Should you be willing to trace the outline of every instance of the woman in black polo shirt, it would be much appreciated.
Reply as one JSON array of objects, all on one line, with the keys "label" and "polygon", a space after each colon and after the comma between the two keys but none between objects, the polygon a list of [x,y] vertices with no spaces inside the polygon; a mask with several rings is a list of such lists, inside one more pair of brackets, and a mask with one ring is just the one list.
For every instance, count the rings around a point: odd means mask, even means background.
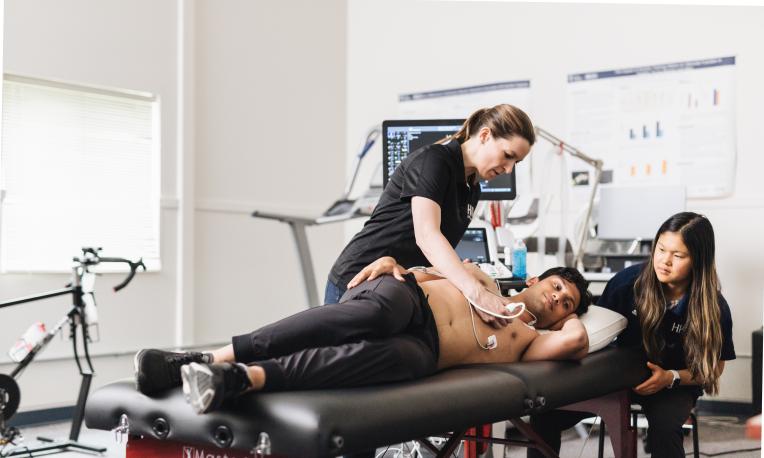
[{"label": "woman in black polo shirt", "polygon": [[[732,322],[730,308],[721,293],[715,266],[715,243],[712,225],[706,217],[692,212],[683,212],[672,216],[661,225],[653,242],[652,255],[647,263],[630,267],[616,274],[608,283],[598,303],[625,316],[629,323],[616,342],[620,346],[640,346],[645,349],[651,376],[633,389],[632,401],[641,405],[648,421],[647,445],[654,457],[684,457],[682,426],[703,390],[710,395],[718,394],[720,377],[726,362],[736,357],[732,340]],[[531,418],[531,424],[548,444],[559,451],[561,431],[574,425],[583,418],[592,415],[575,412],[554,411]],[[539,452],[529,449],[528,457],[542,456]]]},{"label": "woman in black polo shirt", "polygon": [[[512,105],[504,104],[481,109],[471,114],[457,133],[439,143],[427,146],[411,153],[395,170],[370,218],[344,249],[330,271],[324,303],[336,303],[347,289],[350,282],[362,269],[373,261],[384,256],[392,256],[403,266],[433,266],[454,284],[472,301],[499,314],[506,314],[500,299],[486,291],[464,268],[454,249],[469,224],[480,195],[479,179],[491,179],[501,174],[511,172],[515,164],[525,158],[535,140],[533,124],[525,113]],[[478,312],[485,322],[504,326],[506,321]]]}]

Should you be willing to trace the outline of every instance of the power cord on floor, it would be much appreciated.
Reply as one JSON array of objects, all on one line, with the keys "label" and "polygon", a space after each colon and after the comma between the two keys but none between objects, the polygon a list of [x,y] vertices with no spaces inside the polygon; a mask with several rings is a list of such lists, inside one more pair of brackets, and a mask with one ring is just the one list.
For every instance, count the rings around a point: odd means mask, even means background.
[{"label": "power cord on floor", "polygon": [[[698,453],[703,456],[709,457],[713,457],[731,454],[738,453],[758,451],[761,450],[761,447],[754,447],[756,448],[743,449],[739,449],[719,452],[713,453],[707,453],[700,451]],[[690,455],[694,452],[689,452],[685,455]]]}]

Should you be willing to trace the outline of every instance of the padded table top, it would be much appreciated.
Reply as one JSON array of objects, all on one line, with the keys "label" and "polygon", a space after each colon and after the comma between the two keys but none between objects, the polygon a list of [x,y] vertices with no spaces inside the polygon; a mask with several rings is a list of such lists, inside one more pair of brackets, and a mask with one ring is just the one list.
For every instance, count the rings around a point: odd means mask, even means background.
[{"label": "padded table top", "polygon": [[547,361],[525,362],[497,365],[486,365],[485,369],[490,369],[505,372],[516,376],[522,380],[526,386],[528,397],[534,401],[533,412],[538,412],[550,410],[583,400],[592,399],[624,389],[633,387],[650,377],[651,371],[647,368],[644,352],[637,348],[606,348],[588,355],[580,361]]},{"label": "padded table top", "polygon": [[635,385],[644,378],[646,369],[640,352],[609,348],[588,356],[580,362],[545,362],[480,365],[453,368],[423,379],[409,382],[358,388],[247,394],[228,402],[222,410],[198,416],[184,400],[180,389],[170,390],[156,397],[148,397],[136,391],[132,379],[115,382],[94,392],[87,404],[85,420],[89,428],[110,430],[117,426],[123,413],[129,418],[130,434],[177,441],[216,445],[220,447],[249,450],[255,446],[261,431],[269,434],[273,454],[300,457],[331,456],[444,433],[521,416],[539,409],[538,396],[545,396],[544,410],[595,397]]}]

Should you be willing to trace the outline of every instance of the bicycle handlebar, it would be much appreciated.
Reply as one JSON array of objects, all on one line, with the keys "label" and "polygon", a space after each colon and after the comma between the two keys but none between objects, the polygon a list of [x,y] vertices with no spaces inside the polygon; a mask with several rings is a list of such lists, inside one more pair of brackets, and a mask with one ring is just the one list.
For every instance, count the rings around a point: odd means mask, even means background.
[{"label": "bicycle handlebar", "polygon": [[124,262],[128,264],[130,268],[130,271],[128,275],[122,282],[117,285],[113,287],[114,292],[117,292],[125,287],[130,283],[139,267],[145,271],[146,267],[141,257],[137,262],[135,262],[121,258],[100,258],[102,262]]},{"label": "bicycle handlebar", "polygon": [[96,265],[103,262],[110,263],[124,263],[128,264],[130,271],[125,279],[120,283],[113,287],[114,292],[117,292],[127,286],[133,278],[138,268],[142,268],[145,272],[146,267],[141,257],[138,261],[132,261],[126,258],[112,257],[100,257],[98,253],[102,248],[82,247],[84,258],[74,257],[73,261],[79,263],[85,267]]}]

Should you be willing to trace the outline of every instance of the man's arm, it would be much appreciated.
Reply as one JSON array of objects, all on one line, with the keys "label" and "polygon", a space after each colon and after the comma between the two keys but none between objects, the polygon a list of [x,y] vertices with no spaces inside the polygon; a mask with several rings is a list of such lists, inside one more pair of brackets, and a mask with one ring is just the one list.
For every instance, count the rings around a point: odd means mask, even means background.
[{"label": "man's arm", "polygon": [[571,317],[566,320],[559,331],[551,331],[547,333],[540,334],[533,340],[524,353],[521,359],[523,361],[550,360],[573,359],[577,360],[583,358],[588,352],[589,343],[586,331],[582,323],[575,314],[570,314]]}]

